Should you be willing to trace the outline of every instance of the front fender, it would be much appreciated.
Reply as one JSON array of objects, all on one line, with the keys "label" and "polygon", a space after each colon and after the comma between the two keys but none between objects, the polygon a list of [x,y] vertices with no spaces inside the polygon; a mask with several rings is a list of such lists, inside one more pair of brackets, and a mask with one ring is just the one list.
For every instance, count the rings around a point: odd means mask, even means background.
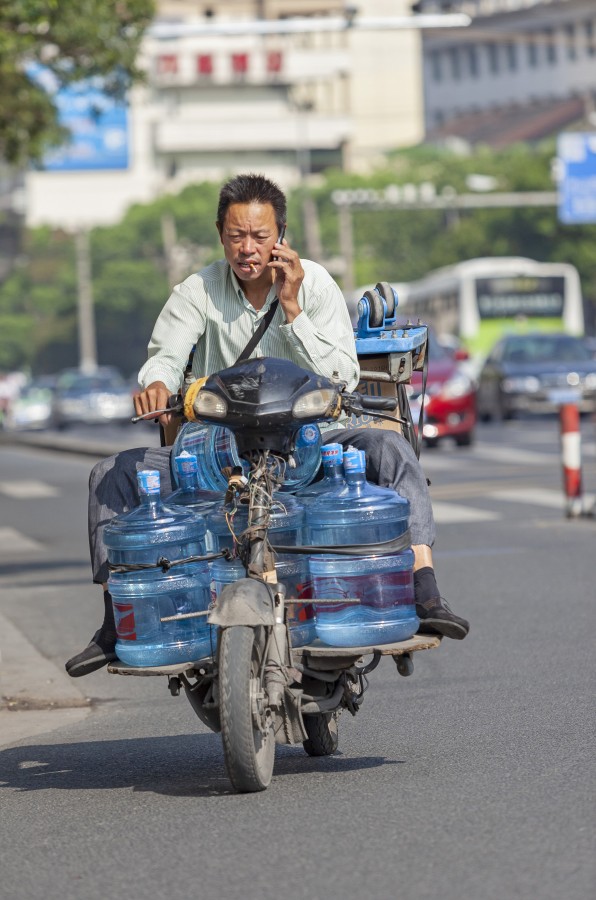
[{"label": "front fender", "polygon": [[210,624],[226,627],[235,625],[256,626],[260,625],[271,626],[275,624],[274,603],[274,596],[272,588],[265,583],[251,578],[243,578],[225,586],[217,598],[207,618]]}]

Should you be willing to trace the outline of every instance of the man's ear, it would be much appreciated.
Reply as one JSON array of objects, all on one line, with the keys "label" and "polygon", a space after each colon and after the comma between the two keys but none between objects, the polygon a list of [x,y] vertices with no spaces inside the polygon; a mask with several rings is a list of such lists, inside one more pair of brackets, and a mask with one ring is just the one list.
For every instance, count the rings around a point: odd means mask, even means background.
[{"label": "man's ear", "polygon": [[223,245],[222,228],[219,222],[216,221],[216,227],[218,231],[220,239],[220,241]]}]

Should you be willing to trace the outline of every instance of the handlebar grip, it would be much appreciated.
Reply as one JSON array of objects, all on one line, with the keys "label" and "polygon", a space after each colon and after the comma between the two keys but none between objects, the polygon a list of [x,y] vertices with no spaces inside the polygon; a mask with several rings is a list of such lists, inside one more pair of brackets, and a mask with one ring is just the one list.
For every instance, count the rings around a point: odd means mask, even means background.
[{"label": "handlebar grip", "polygon": [[385,410],[394,411],[398,406],[398,402],[397,398],[385,397],[373,397],[362,395],[360,399],[362,407],[366,409],[377,410]]}]

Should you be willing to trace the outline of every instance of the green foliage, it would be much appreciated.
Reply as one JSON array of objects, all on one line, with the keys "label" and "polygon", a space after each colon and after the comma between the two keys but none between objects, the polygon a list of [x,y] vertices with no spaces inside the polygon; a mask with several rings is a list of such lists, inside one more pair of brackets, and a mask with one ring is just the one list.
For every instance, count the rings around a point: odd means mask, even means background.
[{"label": "green foliage", "polygon": [[[95,229],[90,235],[99,363],[118,365],[126,375],[138,369],[146,357],[146,349],[153,325],[172,285],[222,255],[215,222],[219,184],[200,183],[146,205],[134,205],[117,225]],[[562,226],[553,207],[521,207],[458,211],[385,209],[381,211],[359,210],[353,213],[356,284],[360,286],[381,280],[399,282],[415,279],[440,266],[479,256],[519,255],[545,261],[566,261],[578,266],[589,313],[596,310],[596,226]],[[28,233],[23,263],[0,287],[0,370],[30,366],[36,375],[77,364],[77,286],[73,237],[38,228]],[[391,184],[433,182],[438,193],[447,186],[466,193],[466,178],[472,174],[493,175],[501,191],[554,190],[550,174],[554,147],[548,144],[534,149],[519,145],[497,153],[484,149],[466,157],[424,146],[393,154],[385,167],[365,178],[331,170],[314,193],[325,259],[337,256],[340,248],[337,211],[331,199],[335,189],[360,187],[382,189]],[[300,188],[289,196],[288,237],[295,248],[305,256],[305,239]]]},{"label": "green foliage", "polygon": [[26,63],[39,62],[52,72],[61,86],[102,75],[104,90],[111,96],[122,99],[131,82],[142,77],[136,63],[141,38],[154,13],[155,0],[25,0],[4,0],[0,6],[0,156],[12,164],[39,160],[48,148],[63,143],[68,134],[58,125],[56,108],[51,97],[26,74]]}]

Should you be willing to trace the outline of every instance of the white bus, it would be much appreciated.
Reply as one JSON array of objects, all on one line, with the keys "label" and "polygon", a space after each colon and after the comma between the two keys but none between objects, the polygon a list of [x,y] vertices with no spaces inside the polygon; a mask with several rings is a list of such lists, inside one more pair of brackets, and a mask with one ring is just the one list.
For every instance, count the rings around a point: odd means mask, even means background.
[{"label": "white bus", "polygon": [[584,335],[583,303],[579,275],[575,267],[565,263],[543,263],[520,257],[474,258],[433,271],[418,281],[394,285],[398,295],[398,314],[416,323],[418,319],[434,328],[438,335],[454,335],[460,338],[470,352],[476,355],[485,355],[504,332],[538,330],[563,331],[571,334]]}]

